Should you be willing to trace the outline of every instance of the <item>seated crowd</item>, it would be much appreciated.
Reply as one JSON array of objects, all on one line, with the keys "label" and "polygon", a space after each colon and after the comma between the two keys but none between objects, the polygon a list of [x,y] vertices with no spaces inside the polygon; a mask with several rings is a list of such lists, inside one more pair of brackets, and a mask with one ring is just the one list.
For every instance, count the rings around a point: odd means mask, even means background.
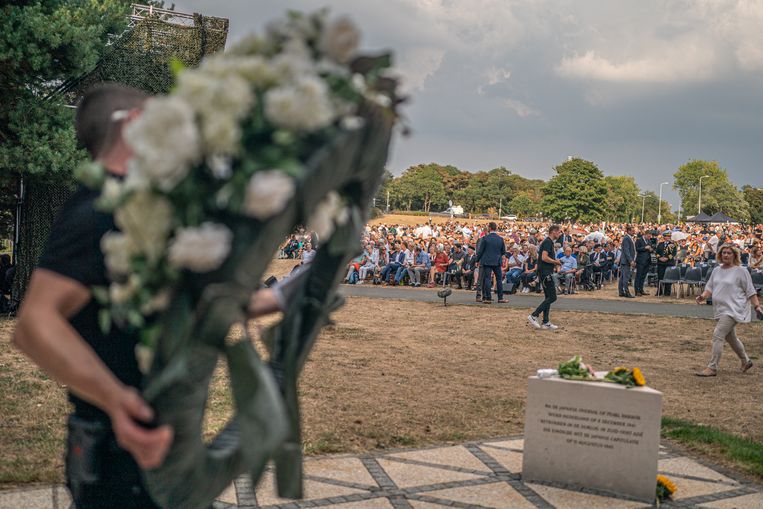
[{"label": "seated crowd", "polygon": [[[474,288],[478,272],[477,254],[480,240],[487,232],[487,225],[456,220],[434,225],[431,221],[416,225],[366,225],[361,241],[362,252],[349,263],[344,282],[350,284],[370,283],[388,285],[428,286],[449,285],[469,290]],[[694,267],[713,260],[718,247],[727,241],[736,244],[742,252],[743,263],[753,270],[763,270],[763,254],[761,250],[761,229],[735,225],[722,228],[644,224],[640,226],[639,237],[653,245],[649,271],[655,276],[653,283],[657,285],[656,275],[664,273],[664,267],[684,264]],[[624,224],[592,225],[569,224],[555,245],[557,258],[563,263],[554,278],[561,292],[571,294],[581,290],[595,291],[617,277],[622,238],[626,235]],[[506,243],[506,255],[502,258],[501,273],[506,293],[541,292],[536,273],[538,255],[537,247],[545,237],[548,224],[511,222],[499,224],[498,233]],[[306,264],[315,254],[316,238],[307,232],[301,231],[289,238],[282,248],[282,256],[301,259]],[[642,234],[654,235],[648,242]]]}]

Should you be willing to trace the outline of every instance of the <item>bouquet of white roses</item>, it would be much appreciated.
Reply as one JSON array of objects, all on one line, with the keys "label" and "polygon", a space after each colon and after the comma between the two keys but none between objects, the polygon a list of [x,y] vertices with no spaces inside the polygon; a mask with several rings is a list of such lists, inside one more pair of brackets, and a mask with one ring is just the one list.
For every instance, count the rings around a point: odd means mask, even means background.
[{"label": "bouquet of white roses", "polygon": [[[235,477],[248,470],[256,483],[268,459],[275,459],[281,496],[301,496],[301,453],[296,381],[309,350],[329,312],[337,305],[336,287],[344,267],[354,253],[371,198],[380,182],[397,105],[396,80],[389,76],[390,55],[356,56],[359,34],[347,18],[330,20],[324,10],[311,15],[291,13],[288,18],[269,27],[265,37],[248,37],[227,53],[206,59],[197,69],[176,68],[177,83],[170,95],[149,99],[141,116],[127,127],[125,137],[135,154],[124,182],[106,176],[99,167],[87,166],[82,172],[85,182],[102,190],[98,205],[113,214],[120,231],[107,234],[101,243],[112,282],[109,288],[94,289],[95,297],[107,304],[101,316],[101,327],[132,327],[140,331],[139,362],[147,375],[144,396],[155,408],[160,420],[174,426],[176,439],[162,468],[145,473],[154,500],[169,507],[206,507]],[[232,324],[246,320],[245,308],[280,240],[298,224],[306,224],[317,233],[322,244],[282,322],[269,331],[271,357],[266,367],[247,337],[233,345],[224,341]],[[236,415],[212,444],[204,444],[200,432],[209,381],[220,354],[227,356]]]},{"label": "bouquet of white roses", "polygon": [[[360,35],[347,17],[329,21],[325,10],[309,16],[292,12],[288,19],[269,25],[266,37],[250,36],[228,52],[204,60],[198,69],[176,68],[177,83],[171,95],[149,99],[142,116],[126,129],[126,139],[134,152],[126,181],[105,176],[102,169],[91,167],[82,172],[88,184],[101,187],[100,208],[113,212],[120,231],[107,234],[101,242],[112,283],[109,288],[96,289],[96,297],[110,305],[100,318],[105,329],[114,321],[143,329],[142,344],[152,349],[156,339],[145,326],[152,315],[167,309],[173,289],[186,274],[206,274],[220,269],[229,257],[233,237],[232,224],[244,218],[261,223],[281,213],[292,198],[310,157],[340,132],[360,129],[366,120],[358,113],[370,101],[394,115],[395,97],[394,81],[386,75],[390,62],[389,56],[355,58]],[[330,191],[307,219],[308,226],[324,239],[350,216],[343,195]]]}]

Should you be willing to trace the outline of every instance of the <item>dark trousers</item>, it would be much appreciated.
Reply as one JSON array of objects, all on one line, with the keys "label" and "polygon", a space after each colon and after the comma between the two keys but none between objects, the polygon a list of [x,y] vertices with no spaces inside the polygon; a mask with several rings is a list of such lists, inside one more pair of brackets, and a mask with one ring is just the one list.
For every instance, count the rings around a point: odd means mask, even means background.
[{"label": "dark trousers", "polygon": [[483,300],[491,300],[492,275],[495,274],[496,278],[496,291],[498,300],[503,299],[503,292],[502,275],[500,266],[485,266],[481,265],[480,268],[483,272],[482,277],[482,292]]},{"label": "dark trousers", "polygon": [[650,264],[648,263],[643,264],[639,263],[637,266],[637,270],[634,284],[635,292],[638,293],[644,293],[644,285]]},{"label": "dark trousers", "polygon": [[68,434],[66,458],[66,480],[76,509],[110,509],[114,508],[135,509],[160,509],[148,495],[142,473],[131,455],[117,444],[114,434],[107,422],[83,419],[76,416],[70,416],[68,424]]},{"label": "dark trousers", "polygon": [[463,278],[467,288],[471,288],[474,284],[474,274],[473,270],[466,270],[468,271],[463,271]]},{"label": "dark trousers", "polygon": [[629,292],[629,285],[631,273],[631,269],[630,265],[626,264],[620,264],[620,274],[618,282],[618,287],[619,295],[627,295]]},{"label": "dark trousers", "polygon": [[658,264],[657,267],[658,289],[658,294],[663,295],[669,296],[671,294],[672,284],[660,285],[659,282],[663,280],[665,272],[669,265]]},{"label": "dark trousers", "polygon": [[550,274],[541,274],[540,278],[544,293],[545,298],[532,314],[533,316],[538,317],[543,313],[543,323],[549,323],[549,317],[551,304],[557,300],[556,288],[553,279]]}]

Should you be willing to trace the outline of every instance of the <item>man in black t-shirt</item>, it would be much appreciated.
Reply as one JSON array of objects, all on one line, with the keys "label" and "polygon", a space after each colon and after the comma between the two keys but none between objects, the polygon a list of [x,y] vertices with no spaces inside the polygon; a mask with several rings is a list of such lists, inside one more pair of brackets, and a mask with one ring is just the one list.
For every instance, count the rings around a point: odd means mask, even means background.
[{"label": "man in black t-shirt", "polygon": [[[150,429],[140,423],[150,423],[154,416],[151,408],[140,396],[141,375],[138,369],[134,351],[137,340],[134,334],[115,326],[107,333],[101,332],[98,317],[102,307],[92,296],[91,287],[107,286],[109,281],[100,244],[102,236],[110,230],[116,230],[112,216],[95,210],[94,203],[99,193],[82,186],[60,210],[37,268],[33,273],[17,323],[13,342],[42,368],[67,387],[75,410],[69,419],[66,464],[67,483],[77,508],[123,507],[140,508],[156,508],[145,488],[139,467],[150,468],[160,465],[172,441],[172,431],[167,425]],[[76,130],[79,143],[116,178],[124,178],[131,151],[121,136],[123,127],[137,117],[147,96],[140,91],[116,85],[102,85],[87,93],[77,109]]]},{"label": "man in black t-shirt", "polygon": [[[551,304],[557,300],[555,284],[552,276],[557,266],[561,266],[561,262],[555,257],[554,243],[561,234],[561,230],[559,226],[554,224],[549,227],[548,235],[539,246],[538,269],[538,279],[543,288],[545,299],[528,318],[530,325],[537,329],[554,330],[559,328],[550,322],[549,317]],[[542,312],[543,318],[542,324],[537,321]]]},{"label": "man in black t-shirt", "polygon": [[[99,243],[105,233],[116,228],[112,216],[96,210],[94,204],[99,192],[82,187],[63,206],[52,228],[47,245],[29,284],[13,338],[15,344],[56,380],[67,386],[74,411],[69,419],[66,464],[67,483],[76,508],[110,508],[153,509],[157,507],[146,491],[141,470],[161,466],[174,435],[168,426],[148,427],[154,417],[152,408],[140,397],[141,378],[134,352],[136,335],[115,325],[108,334],[101,331],[98,318],[102,307],[92,296],[93,286],[107,286],[110,282]],[[77,110],[76,127],[78,142],[115,178],[124,178],[132,151],[121,137],[125,125],[137,118],[147,97],[140,91],[108,83],[86,93]],[[251,299],[249,311],[252,316],[266,314],[280,308],[274,291],[269,289],[258,292]]]}]

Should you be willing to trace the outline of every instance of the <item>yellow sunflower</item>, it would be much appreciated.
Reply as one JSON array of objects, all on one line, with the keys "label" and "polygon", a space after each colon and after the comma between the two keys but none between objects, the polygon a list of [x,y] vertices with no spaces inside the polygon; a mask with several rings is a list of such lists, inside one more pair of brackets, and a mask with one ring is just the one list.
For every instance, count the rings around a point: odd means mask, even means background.
[{"label": "yellow sunflower", "polygon": [[611,371],[615,374],[620,374],[627,371],[627,368],[620,366],[616,367]]},{"label": "yellow sunflower", "polygon": [[666,492],[667,490],[668,496],[669,496],[675,493],[677,489],[676,485],[670,479],[665,476],[661,475],[657,475],[657,481],[658,489],[662,486]]},{"label": "yellow sunflower", "polygon": [[632,372],[633,378],[636,386],[643,386],[647,383],[641,371],[638,367],[634,367]]}]

